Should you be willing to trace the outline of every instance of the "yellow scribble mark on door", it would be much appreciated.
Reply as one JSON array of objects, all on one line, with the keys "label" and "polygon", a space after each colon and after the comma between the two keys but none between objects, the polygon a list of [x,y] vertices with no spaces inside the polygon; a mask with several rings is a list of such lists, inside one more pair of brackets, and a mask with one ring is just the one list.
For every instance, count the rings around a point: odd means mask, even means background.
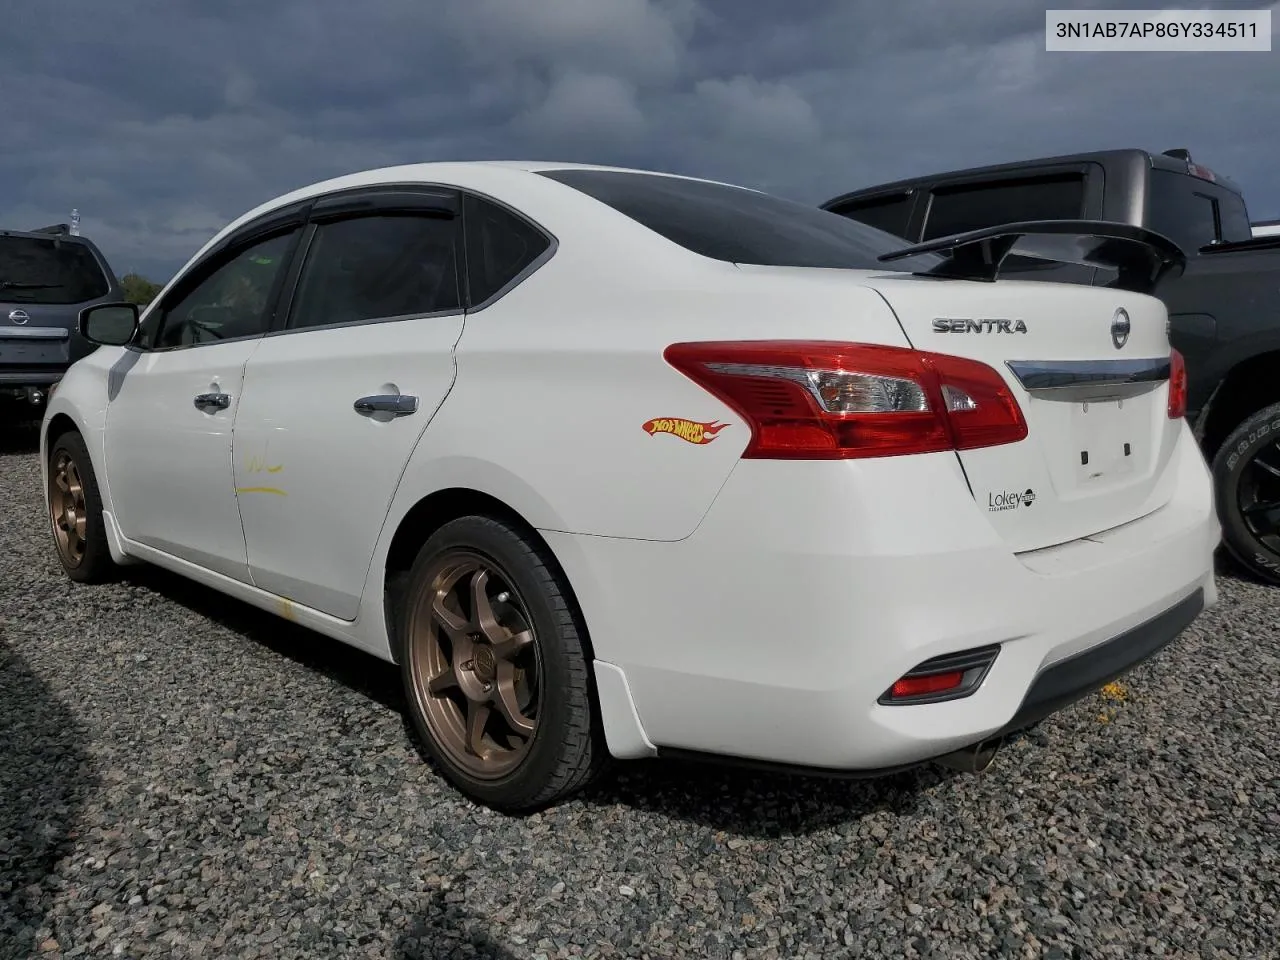
[{"label": "yellow scribble mark on door", "polygon": [[[284,464],[268,465],[265,457],[250,454],[246,459],[245,467],[247,474],[276,474],[284,469]],[[235,494],[248,493],[256,493],[283,496],[288,496],[287,492],[277,487],[269,486],[247,485],[235,487]]]},{"label": "yellow scribble mark on door", "polygon": [[267,466],[266,459],[258,456],[250,455],[246,460],[246,472],[253,474],[266,472],[272,474],[280,472],[283,468],[284,464],[279,464],[272,466]]}]

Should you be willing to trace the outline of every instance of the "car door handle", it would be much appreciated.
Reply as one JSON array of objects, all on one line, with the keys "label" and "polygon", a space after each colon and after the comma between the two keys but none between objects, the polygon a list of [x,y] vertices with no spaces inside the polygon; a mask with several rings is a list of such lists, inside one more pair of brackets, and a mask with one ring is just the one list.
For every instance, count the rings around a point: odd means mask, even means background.
[{"label": "car door handle", "polygon": [[354,408],[359,413],[389,412],[397,416],[403,416],[413,414],[418,410],[419,400],[417,396],[397,394],[398,395],[374,395],[363,397],[355,401]]},{"label": "car door handle", "polygon": [[209,407],[220,409],[225,409],[230,406],[231,400],[231,395],[224,393],[207,393],[198,395],[194,399],[195,406],[200,408]]}]

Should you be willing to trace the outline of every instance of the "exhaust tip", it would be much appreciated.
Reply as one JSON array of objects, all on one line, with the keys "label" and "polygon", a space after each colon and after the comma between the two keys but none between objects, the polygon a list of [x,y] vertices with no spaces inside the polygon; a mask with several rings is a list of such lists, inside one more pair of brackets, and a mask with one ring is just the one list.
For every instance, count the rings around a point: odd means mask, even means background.
[{"label": "exhaust tip", "polygon": [[984,741],[972,746],[937,758],[936,762],[948,768],[964,773],[981,773],[991,766],[1003,743],[1002,737]]}]

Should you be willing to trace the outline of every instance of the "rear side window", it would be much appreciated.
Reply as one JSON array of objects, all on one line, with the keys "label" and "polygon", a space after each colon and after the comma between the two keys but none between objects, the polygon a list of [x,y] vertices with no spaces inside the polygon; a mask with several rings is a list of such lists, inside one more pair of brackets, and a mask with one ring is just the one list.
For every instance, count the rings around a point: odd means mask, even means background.
[{"label": "rear side window", "polygon": [[903,240],[859,222],[822,209],[740,187],[648,173],[577,169],[546,171],[540,174],[583,192],[698,255],[735,263],[780,266],[890,270],[926,269],[939,261],[931,254],[881,265],[877,256],[903,248]]},{"label": "rear side window", "polygon": [[1227,242],[1237,242],[1251,239],[1253,234],[1246,207],[1242,196],[1223,190],[1219,203],[1219,231],[1220,239]]},{"label": "rear side window", "polygon": [[313,327],[458,310],[460,306],[457,261],[459,218],[419,214],[375,215],[319,224],[310,245],[291,313],[290,328]]},{"label": "rear side window", "polygon": [[1085,203],[1085,181],[1081,173],[1003,181],[970,186],[942,187],[934,189],[930,202],[923,237],[927,240],[1017,221],[1071,219],[1079,219],[1083,214]]},{"label": "rear side window", "polygon": [[467,194],[464,199],[464,216],[466,236],[466,255],[470,305],[477,305],[489,299],[544,253],[550,245],[548,237],[528,222],[494,203]]},{"label": "rear side window", "polygon": [[105,296],[110,291],[109,280],[91,251],[81,243],[64,239],[58,242],[51,238],[0,236],[0,300],[50,305],[79,303]]},{"label": "rear side window", "polygon": [[904,193],[848,202],[832,209],[836,213],[900,237],[906,237],[911,207],[911,194]]},{"label": "rear side window", "polygon": [[1170,238],[1188,254],[1219,239],[1216,202],[1206,189],[1202,189],[1203,181],[1185,174],[1156,169],[1151,171],[1146,219],[1151,229]]}]

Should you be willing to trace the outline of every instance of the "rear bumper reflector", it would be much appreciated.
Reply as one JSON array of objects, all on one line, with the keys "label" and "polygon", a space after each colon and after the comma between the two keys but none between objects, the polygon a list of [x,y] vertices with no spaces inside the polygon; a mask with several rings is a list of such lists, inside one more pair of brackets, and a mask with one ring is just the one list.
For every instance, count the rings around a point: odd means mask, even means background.
[{"label": "rear bumper reflector", "polygon": [[978,689],[1001,649],[998,644],[939,656],[925,661],[905,674],[877,699],[881,705],[913,705],[942,702],[967,697]]}]

